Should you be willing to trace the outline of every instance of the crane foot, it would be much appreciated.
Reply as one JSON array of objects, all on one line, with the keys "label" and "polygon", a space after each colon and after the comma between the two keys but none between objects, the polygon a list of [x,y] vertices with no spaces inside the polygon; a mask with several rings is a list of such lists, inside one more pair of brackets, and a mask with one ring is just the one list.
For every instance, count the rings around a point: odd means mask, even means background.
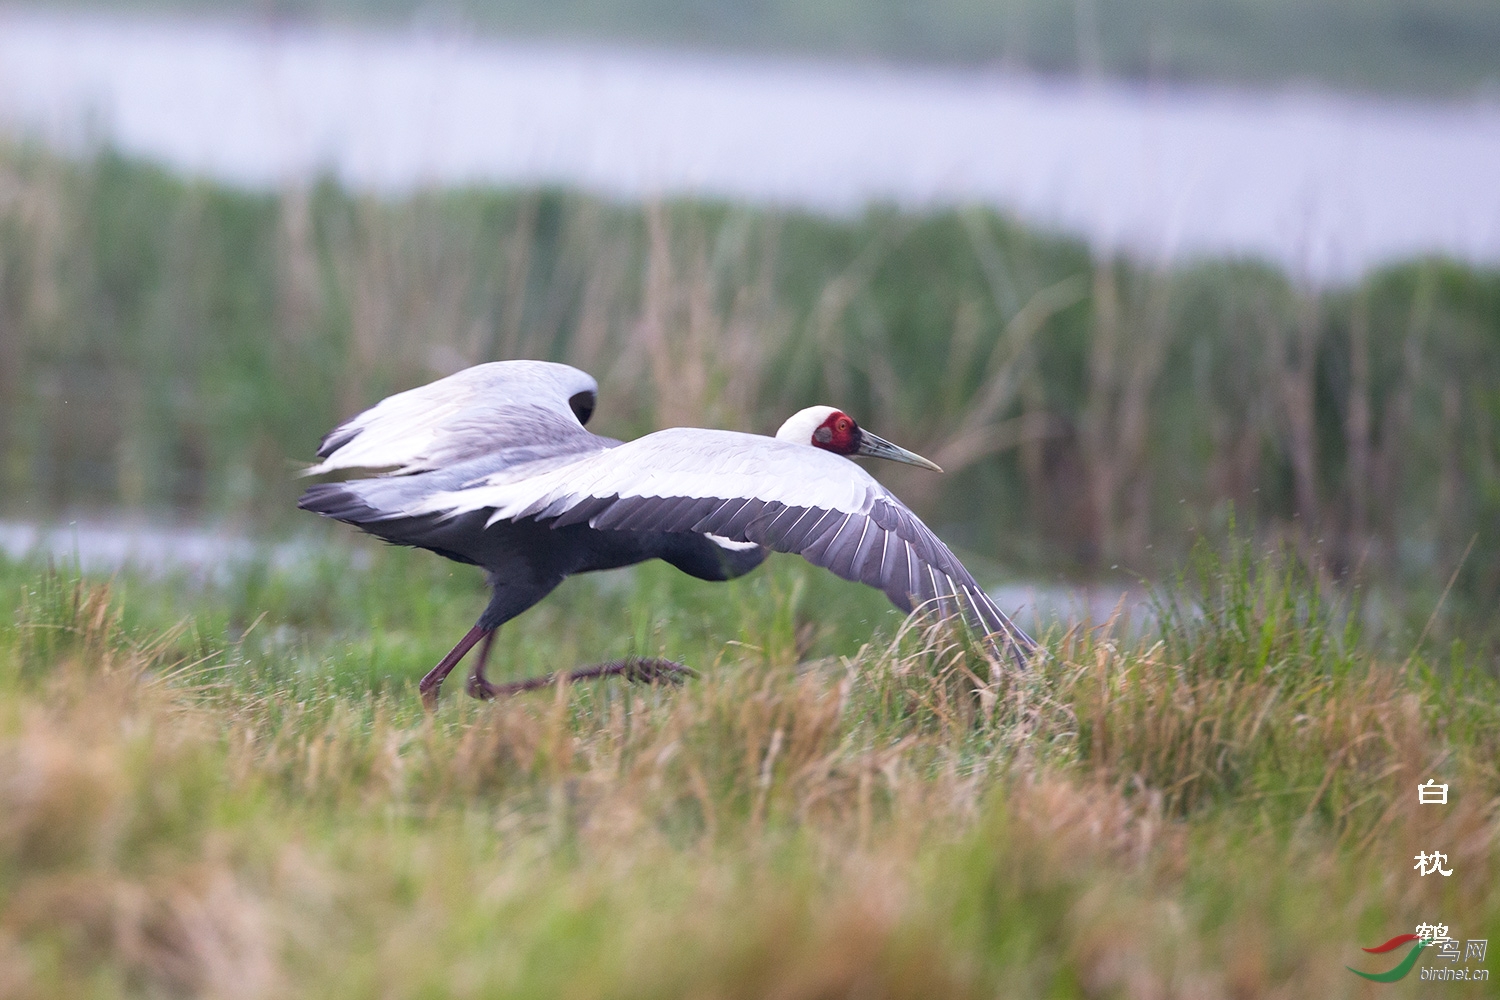
[{"label": "crane foot", "polygon": [[574,670],[567,673],[555,672],[522,680],[499,684],[491,683],[477,672],[469,677],[466,688],[468,695],[483,700],[514,695],[554,685],[564,678],[570,683],[619,676],[633,683],[681,685],[688,678],[698,677],[695,670],[673,661],[656,658],[628,657]]}]

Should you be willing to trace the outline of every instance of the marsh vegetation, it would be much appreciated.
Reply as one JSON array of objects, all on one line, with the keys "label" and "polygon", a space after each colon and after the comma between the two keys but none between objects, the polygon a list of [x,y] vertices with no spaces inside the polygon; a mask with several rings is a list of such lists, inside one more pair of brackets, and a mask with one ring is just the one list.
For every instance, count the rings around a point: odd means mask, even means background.
[{"label": "marsh vegetation", "polygon": [[[251,572],[215,591],[119,576],[108,583],[6,563],[0,652],[0,995],[41,996],[1063,996],[1357,996],[1361,984],[1342,967],[1419,912],[1473,937],[1500,937],[1500,851],[1494,811],[1500,798],[1500,700],[1493,677],[1461,653],[1382,655],[1341,602],[1291,560],[1241,548],[1199,566],[1161,600],[1202,613],[1162,616],[1159,634],[1128,640],[1108,624],[1047,635],[1051,656],[1020,675],[944,628],[904,623],[875,595],[779,556],[765,572],[709,587],[657,566],[602,580],[578,579],[503,632],[499,660],[516,675],[629,650],[669,653],[697,664],[704,676],[678,690],[599,684],[483,704],[452,697],[427,716],[413,693],[416,677],[484,602],[477,581],[422,555],[382,549],[366,574],[334,562],[292,573]],[[1441,842],[1461,879],[1418,879],[1404,858]],[[1434,774],[1460,791],[1448,809],[1419,809],[1411,787]]]},{"label": "marsh vegetation", "polygon": [[489,358],[532,357],[572,362],[601,380],[600,431],[622,437],[681,423],[767,432],[805,404],[835,402],[890,439],[935,458],[947,476],[888,469],[890,484],[953,544],[1026,573],[1160,573],[1178,564],[1195,537],[1222,538],[1231,517],[1260,538],[1288,540],[1326,576],[1388,585],[1420,622],[1456,566],[1461,571],[1445,610],[1493,618],[1500,580],[1500,274],[1432,259],[1377,272],[1351,288],[1312,291],[1250,261],[1161,269],[1092,254],[1081,243],[1028,230],[985,209],[918,215],[875,209],[850,221],[684,201],[633,207],[555,191],[456,191],[389,200],[350,195],[329,184],[258,195],[182,180],[105,152],[78,165],[13,146],[0,155],[0,501],[7,516],[45,520],[60,511],[120,510],[277,530],[292,515],[296,471],[325,429],[388,393]]}]

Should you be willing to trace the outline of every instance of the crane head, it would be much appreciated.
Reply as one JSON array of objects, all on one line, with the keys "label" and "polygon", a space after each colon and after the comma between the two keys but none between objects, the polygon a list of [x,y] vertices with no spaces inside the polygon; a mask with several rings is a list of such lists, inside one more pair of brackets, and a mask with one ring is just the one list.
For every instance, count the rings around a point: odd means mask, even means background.
[{"label": "crane head", "polygon": [[861,455],[888,459],[941,472],[939,466],[921,456],[900,447],[862,428],[844,412],[829,406],[815,406],[801,410],[786,421],[774,436],[778,439],[803,444],[845,456]]}]

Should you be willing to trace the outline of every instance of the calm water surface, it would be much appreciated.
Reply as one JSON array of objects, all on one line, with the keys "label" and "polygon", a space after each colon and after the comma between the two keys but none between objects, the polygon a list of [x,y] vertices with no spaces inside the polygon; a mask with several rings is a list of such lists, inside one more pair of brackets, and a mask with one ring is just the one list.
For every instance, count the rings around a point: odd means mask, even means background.
[{"label": "calm water surface", "polygon": [[357,189],[395,193],[429,185],[557,183],[630,199],[688,193],[844,214],[876,201],[914,207],[981,203],[1157,260],[1229,254],[1269,259],[1316,283],[1345,280],[1380,263],[1433,252],[1500,265],[1500,106],[1396,103],[1304,92],[1259,93],[1052,82],[996,73],[920,71],[442,37],[0,12],[0,123],[74,151],[102,139],[184,171],[255,187],[285,185],[328,171]]},{"label": "calm water surface", "polygon": [[[94,575],[128,571],[156,577],[185,575],[199,581],[228,585],[240,574],[260,565],[276,573],[291,574],[307,571],[317,560],[330,560],[356,573],[370,570],[368,550],[306,536],[293,540],[272,542],[218,529],[124,520],[99,519],[48,524],[0,519],[0,558],[81,569]],[[1058,583],[1011,583],[989,591],[1003,607],[1014,614],[1020,624],[1039,633],[1058,623],[1102,623],[1118,615],[1138,626],[1154,620],[1144,592],[1114,582],[1081,587]],[[632,568],[592,575],[603,586],[630,584]]]}]

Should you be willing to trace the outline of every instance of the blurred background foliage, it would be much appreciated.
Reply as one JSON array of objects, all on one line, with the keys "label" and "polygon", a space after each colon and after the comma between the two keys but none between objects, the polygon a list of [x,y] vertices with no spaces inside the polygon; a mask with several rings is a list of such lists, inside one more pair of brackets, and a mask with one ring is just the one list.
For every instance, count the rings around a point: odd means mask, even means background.
[{"label": "blurred background foliage", "polygon": [[1437,591],[1461,561],[1457,599],[1490,616],[1500,595],[1500,274],[1433,259],[1384,270],[1347,289],[1311,291],[1254,262],[1213,262],[1164,270],[1092,255],[1080,241],[1037,233],[983,208],[916,216],[880,207],[846,220],[678,200],[632,207],[559,191],[454,191],[387,200],[352,195],[329,183],[259,195],[181,179],[106,152],[79,163],[14,146],[0,151],[0,515],[36,520],[95,509],[194,519],[274,532],[295,523],[296,470],[332,425],[387,394],[485,360],[528,356],[576,363],[603,385],[594,430],[624,438],[672,424],[704,424],[771,433],[789,412],[819,401],[845,407],[873,429],[940,462],[947,476],[884,468],[880,475],[955,544],[1031,573],[1158,572],[1179,560],[1195,536],[1223,537],[1230,521],[1298,547],[1327,572]]},{"label": "blurred background foliage", "polygon": [[45,5],[242,16],[277,23],[410,23],[427,30],[496,32],[512,36],[584,38],[671,45],[724,51],[769,52],[947,64],[989,65],[1054,74],[1098,74],[1160,81],[1221,80],[1249,83],[1316,81],[1340,87],[1436,93],[1495,92],[1500,88],[1500,6],[1490,0],[931,0],[456,0],[117,0],[58,4]]}]

